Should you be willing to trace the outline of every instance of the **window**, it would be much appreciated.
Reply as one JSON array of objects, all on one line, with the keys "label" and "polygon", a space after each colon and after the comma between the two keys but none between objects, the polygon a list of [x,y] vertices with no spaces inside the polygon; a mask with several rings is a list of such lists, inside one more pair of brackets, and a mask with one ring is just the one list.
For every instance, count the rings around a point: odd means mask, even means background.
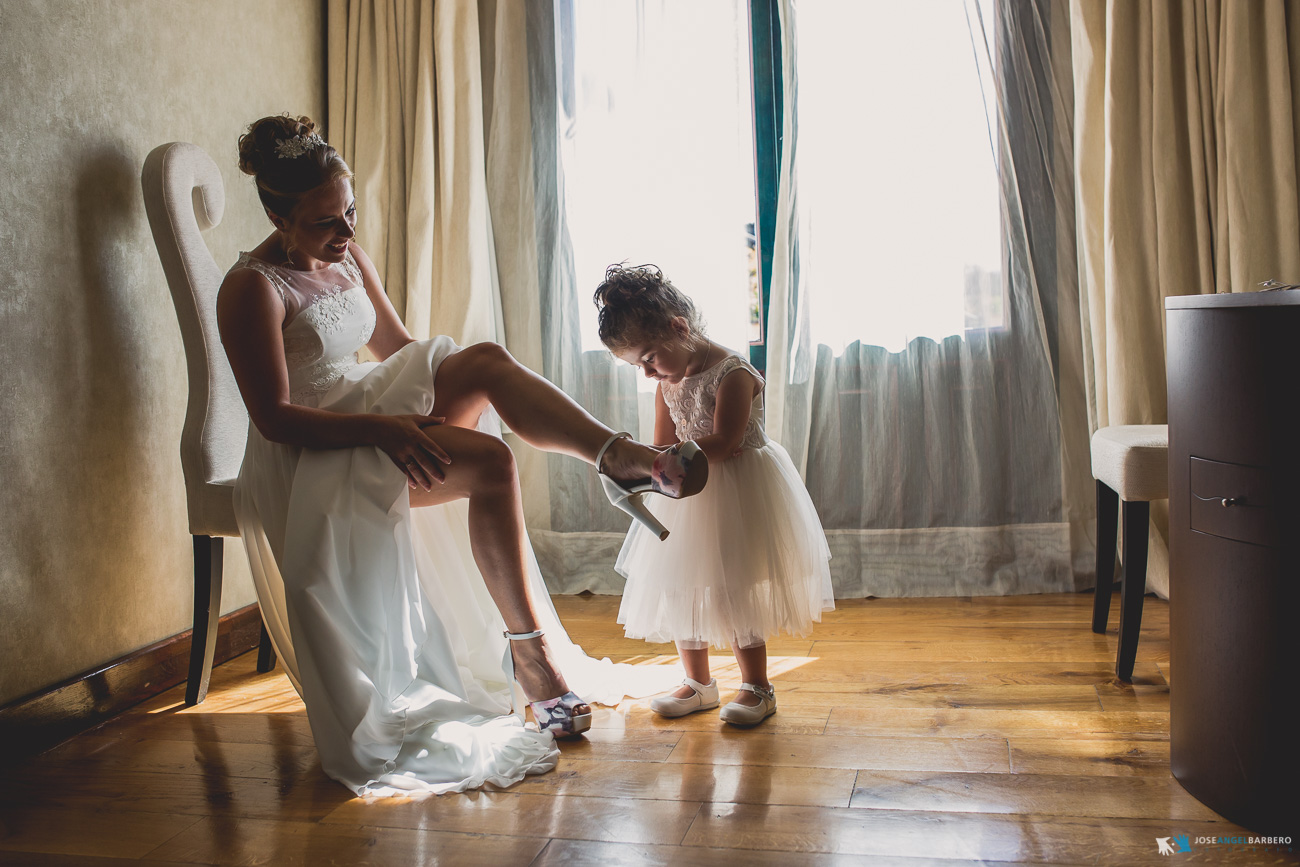
[{"label": "window", "polygon": [[813,342],[828,345],[837,355],[855,341],[900,352],[915,337],[935,339],[1005,326],[1002,230],[990,60],[992,32],[992,0],[929,0],[923,3],[900,3],[895,0],[801,0],[796,7],[797,65],[798,192],[802,224],[802,260],[810,291],[810,320]]},{"label": "window", "polygon": [[[743,0],[699,2],[695,0],[571,0],[560,5],[562,28],[560,124],[565,205],[580,299],[584,304],[610,263],[655,264],[697,303],[714,339],[742,351],[751,338],[751,275],[755,193],[749,63],[748,3]],[[600,350],[594,314],[587,308],[580,317],[584,350]]]}]

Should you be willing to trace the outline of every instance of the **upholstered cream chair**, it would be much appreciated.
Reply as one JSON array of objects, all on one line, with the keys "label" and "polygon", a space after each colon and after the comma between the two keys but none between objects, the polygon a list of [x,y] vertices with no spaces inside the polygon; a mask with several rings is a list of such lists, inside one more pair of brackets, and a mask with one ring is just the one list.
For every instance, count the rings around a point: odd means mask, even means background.
[{"label": "upholstered cream chair", "polygon": [[[195,589],[194,624],[185,703],[193,705],[203,701],[207,692],[218,632],[223,570],[224,536],[239,536],[233,508],[233,486],[242,461],[249,421],[217,331],[215,300],[223,276],[199,231],[218,225],[224,209],[224,187],[218,167],[204,151],[193,144],[174,142],[155,147],[144,163],[142,183],[147,215],[177,313],[187,360],[189,399],[181,440],[181,459],[186,487],[190,530],[193,536]],[[274,667],[275,655],[263,624],[257,670],[264,672]]]},{"label": "upholstered cream chair", "polygon": [[1130,681],[1135,661],[1145,589],[1148,548],[1148,528],[1151,500],[1168,499],[1168,425],[1118,425],[1101,428],[1093,436],[1091,443],[1092,472],[1096,482],[1097,512],[1097,576],[1092,625],[1094,633],[1105,634],[1108,619],[1114,574],[1118,525],[1122,506],[1123,540],[1123,574],[1116,674],[1121,681]]}]

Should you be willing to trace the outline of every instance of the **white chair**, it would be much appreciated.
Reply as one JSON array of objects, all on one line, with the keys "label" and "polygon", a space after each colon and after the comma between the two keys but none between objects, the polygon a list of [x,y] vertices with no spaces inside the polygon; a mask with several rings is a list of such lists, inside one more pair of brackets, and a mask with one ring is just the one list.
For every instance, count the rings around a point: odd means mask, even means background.
[{"label": "white chair", "polygon": [[[187,705],[201,703],[206,698],[218,631],[223,571],[224,536],[239,536],[233,508],[233,486],[242,462],[249,420],[217,332],[215,300],[223,276],[199,231],[218,225],[224,209],[224,187],[218,167],[204,151],[193,144],[174,142],[157,147],[146,157],[141,178],[147,215],[177,313],[187,360],[189,399],[181,440],[181,459],[186,488],[190,531],[193,536],[195,572],[194,624],[186,696]],[[267,672],[276,664],[266,625],[262,626],[257,671]]]},{"label": "white chair", "polygon": [[1122,681],[1130,681],[1135,660],[1145,591],[1150,501],[1168,498],[1168,425],[1126,425],[1100,428],[1091,439],[1092,474],[1096,480],[1097,512],[1097,581],[1094,602],[1092,631],[1104,635],[1108,618],[1114,573],[1117,533],[1122,504],[1123,540],[1122,564],[1123,573],[1116,675]]}]

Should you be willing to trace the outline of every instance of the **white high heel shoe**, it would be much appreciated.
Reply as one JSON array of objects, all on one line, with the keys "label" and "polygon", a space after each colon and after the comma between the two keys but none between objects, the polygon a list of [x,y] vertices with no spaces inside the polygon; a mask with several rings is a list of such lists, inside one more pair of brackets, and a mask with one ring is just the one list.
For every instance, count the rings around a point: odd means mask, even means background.
[{"label": "white high heel shoe", "polygon": [[649,511],[642,500],[645,493],[656,493],[676,499],[694,495],[704,488],[708,477],[708,458],[693,440],[680,443],[658,453],[653,463],[650,477],[624,484],[615,481],[601,470],[604,455],[614,442],[622,438],[632,438],[629,432],[618,432],[611,436],[598,451],[595,462],[604,491],[610,503],[641,523],[662,541],[669,535],[668,531]]},{"label": "white high heel shoe", "polygon": [[[539,732],[551,732],[555,738],[573,737],[588,730],[591,726],[592,716],[590,705],[570,690],[562,695],[548,700],[529,701]],[[528,640],[544,636],[542,630],[525,633],[503,633],[510,642]],[[513,650],[507,650],[507,677],[514,680]]]}]

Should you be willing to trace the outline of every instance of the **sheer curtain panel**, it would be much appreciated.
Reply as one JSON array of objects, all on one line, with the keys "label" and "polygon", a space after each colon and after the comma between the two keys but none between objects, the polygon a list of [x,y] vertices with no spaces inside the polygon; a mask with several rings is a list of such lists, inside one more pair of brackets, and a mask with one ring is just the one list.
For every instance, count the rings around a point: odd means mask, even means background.
[{"label": "sheer curtain panel", "polygon": [[[1089,585],[1095,572],[1094,526],[1073,223],[1072,98],[1068,5],[1064,1],[856,3],[851,14],[831,0],[784,0],[780,3],[786,109],[769,324],[769,431],[800,461],[829,537],[837,596],[946,596],[1068,591]],[[827,99],[831,86],[846,97]]]},{"label": "sheer curtain panel", "polygon": [[[531,0],[527,5],[533,111],[536,219],[544,373],[601,420],[650,442],[653,432],[653,388],[628,365],[615,360],[595,338],[596,311],[591,298],[609,263],[656,264],[699,305],[713,337],[744,354],[750,326],[751,262],[749,244],[755,217],[748,46],[748,4],[742,0]],[[555,591],[620,593],[624,582],[612,568],[627,529],[627,519],[608,505],[593,473],[573,462],[551,456],[548,473],[550,510],[546,522],[530,522],[532,540],[547,579]]]}]

